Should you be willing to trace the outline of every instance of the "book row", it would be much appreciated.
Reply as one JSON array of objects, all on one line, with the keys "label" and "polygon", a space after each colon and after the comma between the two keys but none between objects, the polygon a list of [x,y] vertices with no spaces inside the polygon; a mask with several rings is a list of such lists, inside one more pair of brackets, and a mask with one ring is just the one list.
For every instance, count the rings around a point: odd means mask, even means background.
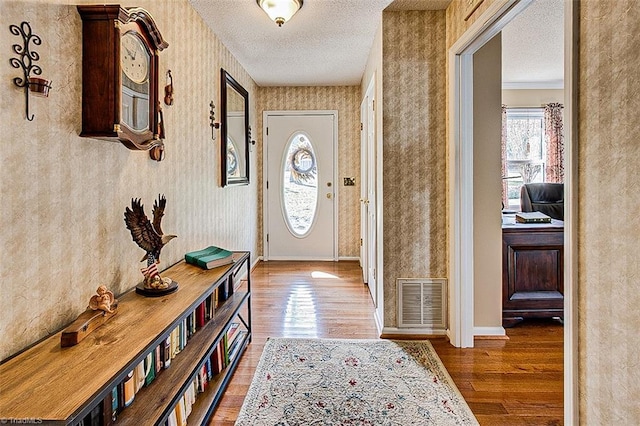
[{"label": "book row", "polygon": [[243,342],[247,335],[247,330],[239,330],[241,324],[237,323],[232,323],[229,329],[225,334],[212,353],[207,359],[196,376],[183,395],[181,396],[166,422],[165,426],[188,426],[188,417],[197,399],[197,395],[204,392],[208,389],[210,381],[225,368],[234,361],[239,352]]},{"label": "book row", "polygon": [[[107,396],[102,403],[97,405],[77,426],[106,426],[117,424],[118,416],[134,402],[136,394],[144,387],[150,386],[162,371],[170,367],[173,359],[184,350],[192,336],[210,320],[215,317],[215,312],[229,297],[233,291],[233,285],[229,282],[216,288],[213,292],[175,327],[158,346],[148,352],[146,356]],[[195,400],[195,395],[204,391],[208,383],[214,376],[222,371],[235,357],[240,347],[240,336],[245,336],[249,332],[236,322],[232,322],[214,349],[211,356],[203,365],[201,371],[188,389],[194,388],[193,393],[189,390],[181,397],[181,401],[174,410],[168,425],[182,425],[188,416],[191,406],[190,401]]]}]

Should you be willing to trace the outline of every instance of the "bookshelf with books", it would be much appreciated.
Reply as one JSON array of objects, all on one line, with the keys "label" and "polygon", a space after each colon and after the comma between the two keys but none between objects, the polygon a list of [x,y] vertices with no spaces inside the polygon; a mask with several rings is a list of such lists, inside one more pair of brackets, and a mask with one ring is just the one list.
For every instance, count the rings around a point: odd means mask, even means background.
[{"label": "bookshelf with books", "polygon": [[210,417],[251,338],[251,319],[250,258],[248,252],[234,252],[234,262],[208,271],[181,261],[162,273],[180,283],[178,292],[157,298],[148,298],[129,292],[119,297],[119,311],[110,322],[99,328],[77,345],[66,348],[60,347],[60,332],[0,364],[0,379],[4,394],[0,401],[0,418],[17,419],[36,419],[46,424],[77,425],[167,425],[202,424]]}]

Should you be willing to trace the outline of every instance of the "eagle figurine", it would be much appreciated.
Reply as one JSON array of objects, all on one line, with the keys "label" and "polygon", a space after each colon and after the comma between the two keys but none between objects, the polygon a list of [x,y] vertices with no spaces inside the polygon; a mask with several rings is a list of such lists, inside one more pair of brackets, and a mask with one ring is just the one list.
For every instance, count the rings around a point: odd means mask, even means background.
[{"label": "eagle figurine", "polygon": [[131,232],[132,238],[135,243],[146,252],[141,261],[147,260],[148,267],[155,263],[159,263],[161,250],[171,239],[178,237],[175,235],[165,235],[160,227],[166,204],[166,199],[164,195],[159,195],[158,200],[154,202],[153,211],[153,223],[149,221],[144,211],[144,208],[139,199],[131,199],[131,208],[126,207],[124,215],[124,219],[127,227]]}]

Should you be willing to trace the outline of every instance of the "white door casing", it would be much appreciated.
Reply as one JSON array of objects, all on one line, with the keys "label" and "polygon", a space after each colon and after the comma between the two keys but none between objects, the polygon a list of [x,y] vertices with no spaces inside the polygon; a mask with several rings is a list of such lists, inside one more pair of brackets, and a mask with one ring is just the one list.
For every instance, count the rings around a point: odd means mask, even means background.
[{"label": "white door casing", "polygon": [[361,263],[364,280],[368,286],[375,306],[378,307],[378,298],[376,274],[377,251],[376,224],[376,166],[375,113],[374,109],[375,101],[375,74],[369,84],[361,105],[361,196],[360,200],[361,210],[361,234],[362,238],[361,255]]},{"label": "white door casing", "polygon": [[[449,198],[451,203],[450,216],[451,229],[449,245],[450,249],[449,333],[451,343],[457,347],[473,347],[473,183],[471,166],[473,161],[473,125],[472,90],[472,55],[534,0],[496,0],[484,12],[449,49],[449,115],[451,122],[449,133],[450,153]],[[569,122],[565,124],[565,165],[565,214],[564,283],[565,287],[564,308],[564,341],[565,357],[564,380],[564,422],[569,425],[579,422],[577,331],[577,257],[575,253],[577,218],[575,197],[577,193],[577,184],[575,179],[577,127],[575,108],[576,100],[578,12],[577,3],[573,1],[565,1],[565,97],[565,116]]]},{"label": "white door casing", "polygon": [[[264,111],[264,167],[265,239],[265,260],[337,260],[337,214],[336,167],[337,111]],[[312,221],[307,231],[302,234],[296,233],[287,217],[285,198],[291,196],[284,193],[285,179],[285,167],[290,161],[288,154],[291,141],[300,136],[309,143],[315,160],[315,169],[317,173],[317,200]],[[308,191],[310,185],[303,185],[299,187]]]},{"label": "white door casing", "polygon": [[378,307],[377,274],[377,218],[376,213],[377,209],[376,186],[376,133],[375,110],[375,73],[369,84],[366,94],[367,132],[366,138],[367,154],[366,164],[367,174],[367,182],[366,211],[367,221],[366,225],[367,231],[367,281],[371,294],[373,298],[374,306]]},{"label": "white door casing", "polygon": [[362,269],[363,281],[367,283],[368,263],[367,212],[365,202],[367,195],[367,116],[366,111],[368,98],[364,97],[361,104],[360,119],[361,152],[360,163],[361,167],[360,180],[360,252],[359,263]]}]

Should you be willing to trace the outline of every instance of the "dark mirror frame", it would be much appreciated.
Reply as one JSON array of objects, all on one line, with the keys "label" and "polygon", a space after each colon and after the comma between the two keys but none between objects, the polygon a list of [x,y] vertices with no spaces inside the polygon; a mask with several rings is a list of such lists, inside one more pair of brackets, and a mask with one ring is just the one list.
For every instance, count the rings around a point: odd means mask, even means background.
[{"label": "dark mirror frame", "polygon": [[[222,187],[233,184],[249,184],[249,168],[250,170],[249,158],[249,94],[228,72],[221,68],[221,163]],[[230,89],[238,93],[244,100],[244,127],[243,131],[244,141],[237,141],[244,149],[244,168],[239,177],[228,176],[228,131],[229,127],[227,118],[228,110],[227,100]]]}]

